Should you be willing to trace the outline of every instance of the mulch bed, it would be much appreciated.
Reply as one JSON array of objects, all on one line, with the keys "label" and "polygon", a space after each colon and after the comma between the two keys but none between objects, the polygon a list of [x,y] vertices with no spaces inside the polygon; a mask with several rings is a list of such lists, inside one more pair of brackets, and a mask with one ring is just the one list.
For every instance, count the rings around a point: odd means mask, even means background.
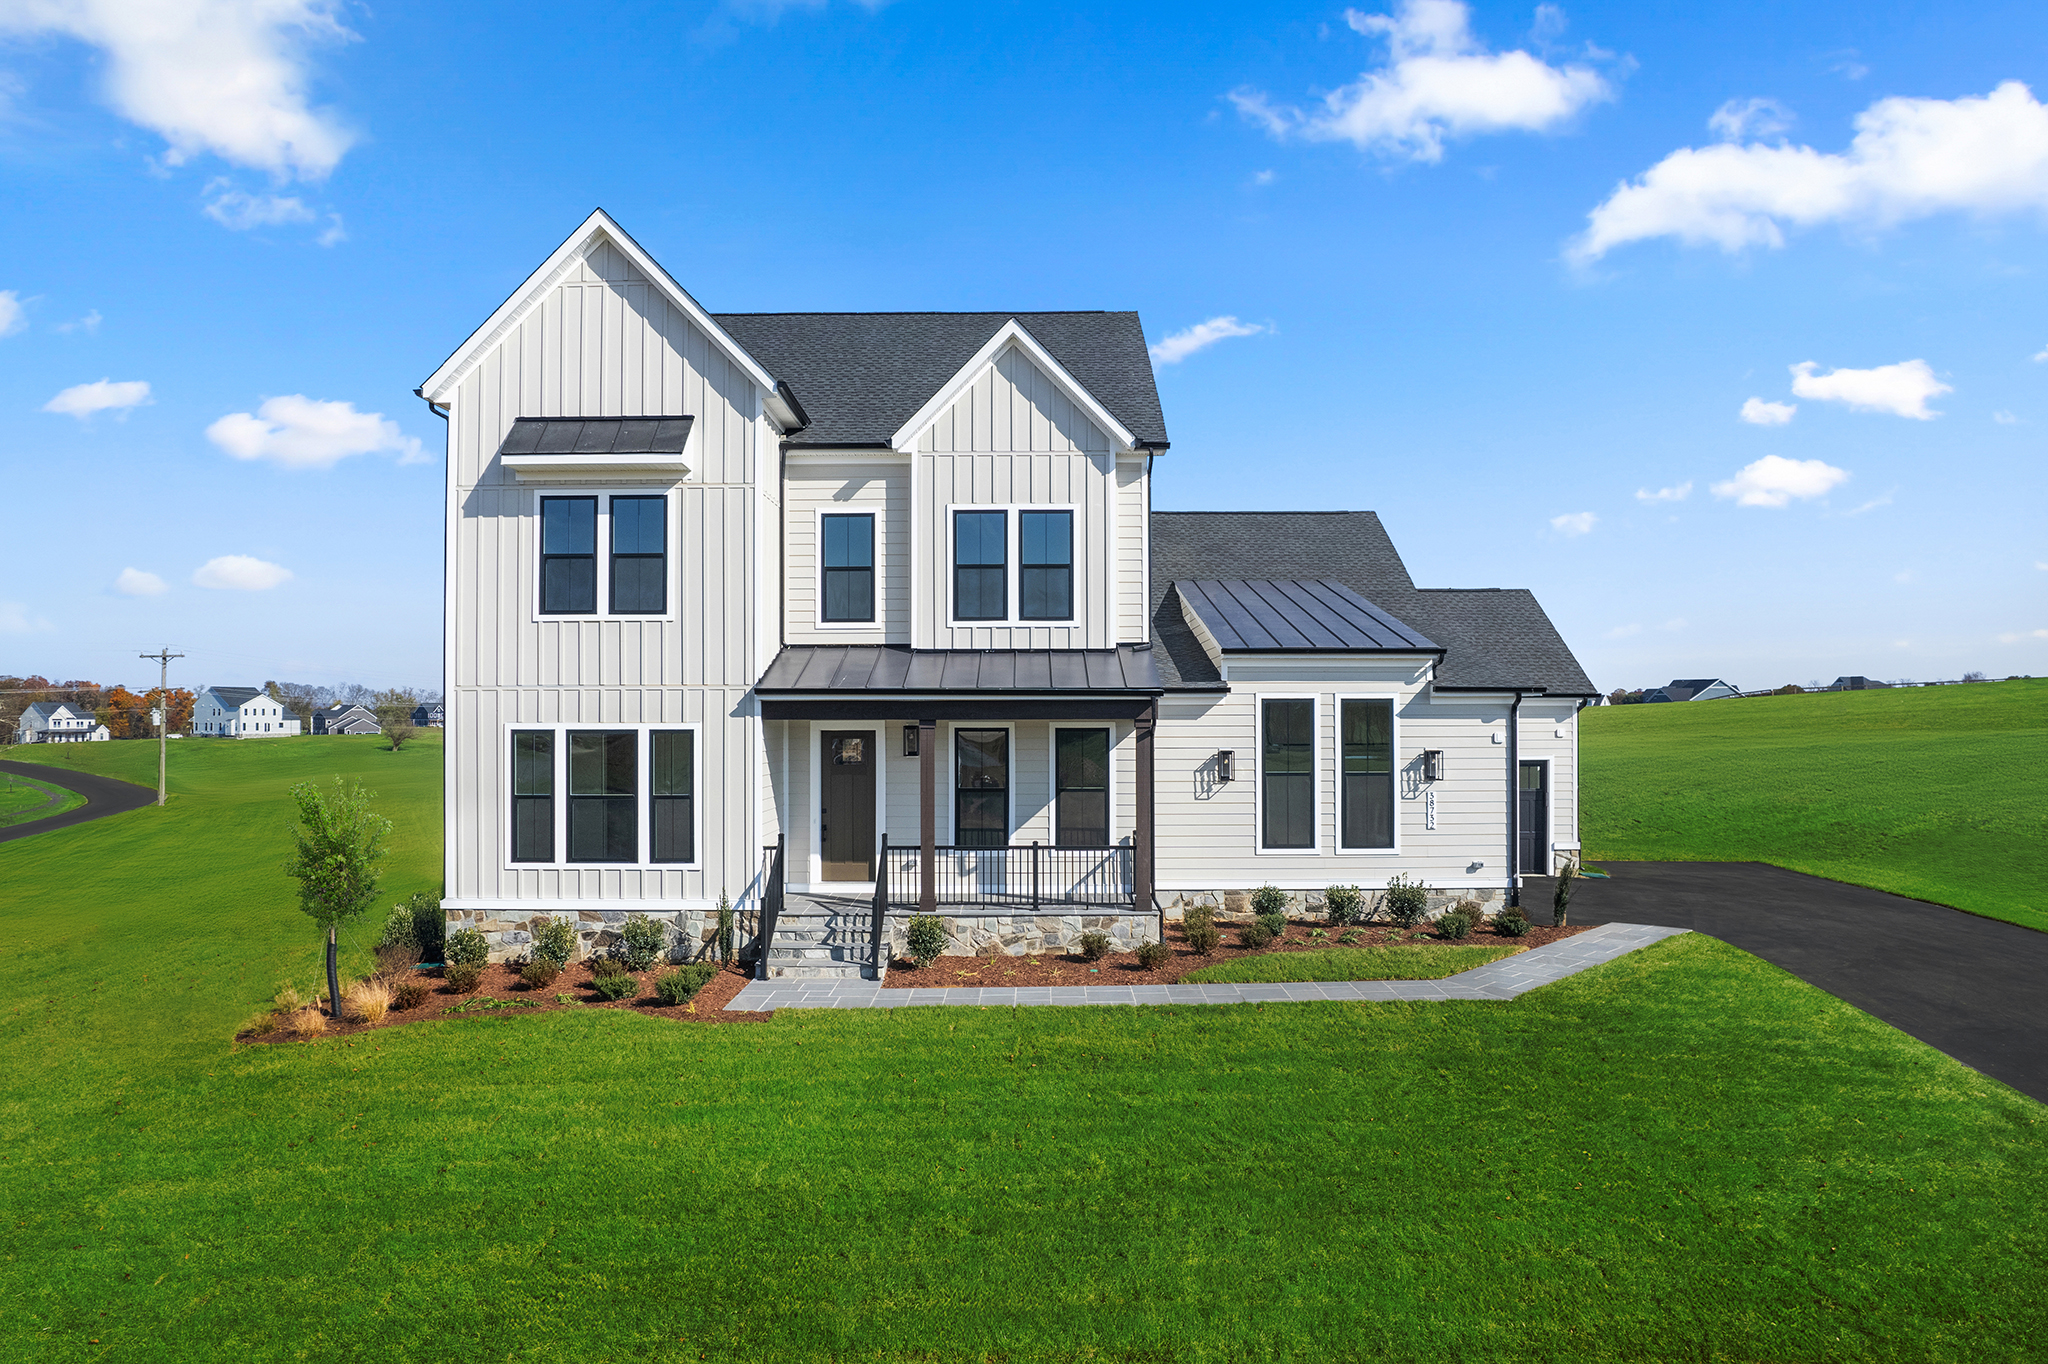
[{"label": "mulch bed", "polygon": [[[1193,953],[1178,922],[1167,924],[1165,939],[1173,954],[1157,969],[1145,970],[1134,953],[1114,953],[1090,964],[1078,952],[1022,957],[977,957],[941,956],[922,970],[909,960],[895,960],[883,982],[886,989],[1070,986],[1095,984],[1142,985],[1177,983],[1194,971],[1239,957],[1342,946],[1371,947],[1401,943],[1441,941],[1426,929],[1404,930],[1389,926],[1359,925],[1363,938],[1343,945],[1335,941],[1345,930],[1317,923],[1290,923],[1284,937],[1257,951],[1237,945],[1239,924],[1218,923],[1226,940],[1206,957]],[[1538,947],[1587,931],[1590,926],[1533,927],[1521,938],[1508,938],[1488,926],[1477,929],[1458,942],[1444,945]],[[1328,935],[1322,939],[1308,936],[1318,927]]]},{"label": "mulch bed", "polygon": [[[647,1016],[701,1024],[764,1022],[773,1016],[770,1012],[725,1010],[751,978],[743,968],[731,965],[714,975],[688,1005],[665,1007],[654,993],[654,980],[672,967],[665,965],[636,975],[638,998],[607,1002],[590,988],[591,972],[589,963],[573,963],[549,986],[532,990],[520,978],[517,969],[502,965],[486,966],[478,990],[466,996],[456,992],[436,973],[420,972],[418,978],[430,988],[424,1002],[411,1010],[391,1009],[380,1024],[331,1021],[321,1037],[345,1037],[420,1021],[477,1016],[514,1016],[566,1009],[623,1009]],[[246,1029],[235,1037],[237,1042],[261,1044],[318,1039],[301,1037],[280,1019],[276,1030],[263,1035]],[[483,1001],[505,1001],[499,1008]],[[570,1003],[558,1000],[557,995],[569,996]]]}]

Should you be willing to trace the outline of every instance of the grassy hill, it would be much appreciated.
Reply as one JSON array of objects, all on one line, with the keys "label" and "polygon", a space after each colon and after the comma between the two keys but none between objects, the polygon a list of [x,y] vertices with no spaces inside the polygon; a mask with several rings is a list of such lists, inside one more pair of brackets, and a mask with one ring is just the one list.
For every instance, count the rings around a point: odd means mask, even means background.
[{"label": "grassy hill", "polygon": [[1582,715],[1584,847],[1587,860],[1756,860],[2048,930],[2048,679],[1938,688],[1834,693],[1594,709]]},{"label": "grassy hill", "polygon": [[[2039,1348],[2039,1266],[2048,1254],[2048,1110],[1729,946],[1688,934],[1509,1003],[786,1012],[763,1026],[701,1028],[601,1010],[451,1019],[336,1041],[236,1049],[228,1039],[281,978],[315,979],[319,944],[282,874],[291,781],[337,773],[365,782],[397,824],[390,898],[433,883],[438,869],[440,747],[428,737],[392,755],[376,738],[175,744],[170,804],[0,845],[0,1356],[35,1361],[1306,1359],[2022,1358]],[[110,742],[46,754],[112,776],[153,774],[153,746]]]}]

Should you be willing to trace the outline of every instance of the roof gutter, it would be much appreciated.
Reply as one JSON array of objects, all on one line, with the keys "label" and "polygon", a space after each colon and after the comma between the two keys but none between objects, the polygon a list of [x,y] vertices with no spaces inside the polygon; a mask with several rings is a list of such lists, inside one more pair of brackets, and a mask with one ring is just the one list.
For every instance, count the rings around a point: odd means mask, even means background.
[{"label": "roof gutter", "polygon": [[786,438],[808,428],[811,421],[787,382],[778,380],[772,392],[767,395],[766,402],[770,415],[781,429],[781,434]]}]

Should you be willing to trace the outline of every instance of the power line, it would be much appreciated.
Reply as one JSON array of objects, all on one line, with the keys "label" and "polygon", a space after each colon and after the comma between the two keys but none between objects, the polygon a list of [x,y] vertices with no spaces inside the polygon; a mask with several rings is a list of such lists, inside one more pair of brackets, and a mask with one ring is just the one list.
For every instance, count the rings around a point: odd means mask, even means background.
[{"label": "power line", "polygon": [[166,804],[167,750],[167,732],[169,713],[168,663],[173,659],[185,657],[182,653],[173,653],[165,646],[156,654],[139,655],[141,659],[160,661],[160,683],[156,716],[159,733],[159,786],[156,804],[160,807]]}]

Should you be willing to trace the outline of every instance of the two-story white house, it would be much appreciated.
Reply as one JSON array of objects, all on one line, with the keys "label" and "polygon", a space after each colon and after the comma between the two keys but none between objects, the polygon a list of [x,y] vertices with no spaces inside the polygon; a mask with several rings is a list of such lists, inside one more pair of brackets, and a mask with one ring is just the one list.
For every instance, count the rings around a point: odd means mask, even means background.
[{"label": "two-story white house", "polygon": [[574,916],[594,943],[632,912],[674,923],[686,953],[708,941],[720,893],[731,895],[773,973],[862,969],[915,911],[943,913],[959,949],[1039,951],[1094,927],[1134,943],[1199,899],[1236,911],[1248,890],[1270,882],[1309,904],[1333,883],[1379,889],[1402,874],[1451,899],[1499,900],[1577,849],[1577,710],[1597,693],[1539,605],[1524,591],[1418,589],[1372,512],[1154,513],[1151,481],[1171,457],[1144,336],[1135,313],[711,314],[601,211],[582,224],[418,389],[448,427],[446,900],[450,926],[482,927],[500,959],[522,952],[534,915]]},{"label": "two-story white house", "polygon": [[52,743],[106,741],[110,739],[110,730],[97,719],[95,712],[74,703],[62,702],[34,702],[25,708],[17,723],[15,738],[19,743]]},{"label": "two-story white house", "polygon": [[285,737],[301,734],[301,722],[294,713],[262,689],[247,687],[209,686],[199,691],[194,704],[191,732],[198,736],[244,738]]}]

